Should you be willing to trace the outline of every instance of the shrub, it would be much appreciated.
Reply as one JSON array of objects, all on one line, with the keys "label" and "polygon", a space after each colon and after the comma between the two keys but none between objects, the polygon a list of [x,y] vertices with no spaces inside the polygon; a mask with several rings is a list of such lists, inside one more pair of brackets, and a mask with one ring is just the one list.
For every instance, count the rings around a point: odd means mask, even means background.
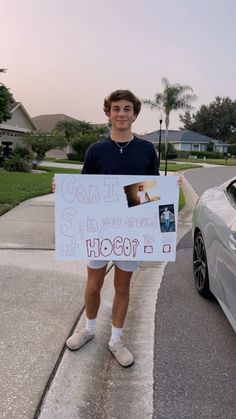
[{"label": "shrub", "polygon": [[73,161],[74,160],[79,160],[79,157],[77,153],[67,153],[67,157],[68,159]]},{"label": "shrub", "polygon": [[223,157],[223,153],[218,152],[202,151],[179,151],[178,149],[177,154],[179,158],[188,158],[191,154],[191,156],[195,156],[200,159],[201,159],[205,157],[209,159],[222,159]]},{"label": "shrub", "polygon": [[26,160],[22,158],[18,155],[14,155],[9,159],[4,161],[3,168],[8,171],[23,172],[30,172],[31,170],[31,165],[28,160]]},{"label": "shrub", "polygon": [[31,161],[34,159],[34,155],[33,154],[28,148],[24,147],[17,146],[13,151],[13,155],[16,155],[26,160]]},{"label": "shrub", "polygon": [[[168,143],[168,160],[172,160],[176,158],[177,156],[177,151],[171,143]],[[163,143],[161,143],[161,159],[165,160],[165,144]],[[159,151],[159,144],[155,144],[155,147],[158,154]]]},{"label": "shrub", "polygon": [[[84,161],[85,154],[87,149],[91,144],[95,143],[98,139],[98,138],[96,134],[85,134],[79,139],[75,139],[71,144],[71,145],[73,149],[76,153],[76,160],[83,161]],[[74,153],[69,153],[72,154]]]},{"label": "shrub", "polygon": [[230,145],[228,150],[231,155],[236,155],[236,143],[234,144],[232,144]]}]

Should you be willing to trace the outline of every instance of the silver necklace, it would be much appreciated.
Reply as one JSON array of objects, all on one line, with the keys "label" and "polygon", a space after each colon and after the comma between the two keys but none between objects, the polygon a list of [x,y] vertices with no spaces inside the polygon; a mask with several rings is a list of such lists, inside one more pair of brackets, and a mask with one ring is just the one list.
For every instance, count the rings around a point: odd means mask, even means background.
[{"label": "silver necklace", "polygon": [[121,145],[114,139],[113,140],[120,150],[121,155],[123,153],[123,149],[129,145],[130,143],[134,138],[134,136],[132,136],[130,140],[122,147],[123,146],[119,146]]}]

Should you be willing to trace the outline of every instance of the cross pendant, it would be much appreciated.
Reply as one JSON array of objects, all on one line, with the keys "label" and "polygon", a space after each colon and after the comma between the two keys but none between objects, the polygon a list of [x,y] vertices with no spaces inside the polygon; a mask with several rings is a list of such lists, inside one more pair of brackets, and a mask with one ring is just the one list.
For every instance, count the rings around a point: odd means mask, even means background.
[{"label": "cross pendant", "polygon": [[121,147],[120,151],[121,155],[123,153],[123,149]]}]

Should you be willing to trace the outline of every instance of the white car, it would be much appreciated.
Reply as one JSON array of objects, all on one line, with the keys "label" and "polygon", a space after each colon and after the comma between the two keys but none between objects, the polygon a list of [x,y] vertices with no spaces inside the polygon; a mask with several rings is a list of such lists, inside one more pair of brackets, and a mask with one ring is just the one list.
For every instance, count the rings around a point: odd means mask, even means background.
[{"label": "white car", "polygon": [[236,332],[236,176],[218,187],[212,188],[205,191],[196,204],[193,214],[193,269],[195,284],[198,291],[202,296],[210,298],[214,295],[220,304],[224,312]]}]

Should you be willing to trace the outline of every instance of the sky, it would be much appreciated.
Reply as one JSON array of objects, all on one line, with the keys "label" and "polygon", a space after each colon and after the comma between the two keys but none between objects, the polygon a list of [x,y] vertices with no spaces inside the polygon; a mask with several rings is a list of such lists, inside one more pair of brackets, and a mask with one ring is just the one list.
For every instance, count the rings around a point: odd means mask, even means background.
[{"label": "sky", "polygon": [[[193,111],[196,112],[202,104],[208,104],[218,96],[236,98],[236,55],[235,51],[236,29],[236,4],[235,0],[100,0],[0,0],[0,68],[6,68],[8,73],[0,74],[0,81],[10,89],[15,99],[22,103],[31,117],[43,114],[63,113],[72,117],[94,123],[106,123],[107,119],[103,111],[103,99],[115,89],[130,89],[141,99],[153,99],[155,94],[162,91],[161,78],[166,77],[170,82],[190,85],[197,96]],[[159,129],[160,112],[143,106],[140,114],[133,127],[134,131],[141,134]],[[170,119],[170,129],[178,129],[181,125],[177,113],[172,113]]]}]

